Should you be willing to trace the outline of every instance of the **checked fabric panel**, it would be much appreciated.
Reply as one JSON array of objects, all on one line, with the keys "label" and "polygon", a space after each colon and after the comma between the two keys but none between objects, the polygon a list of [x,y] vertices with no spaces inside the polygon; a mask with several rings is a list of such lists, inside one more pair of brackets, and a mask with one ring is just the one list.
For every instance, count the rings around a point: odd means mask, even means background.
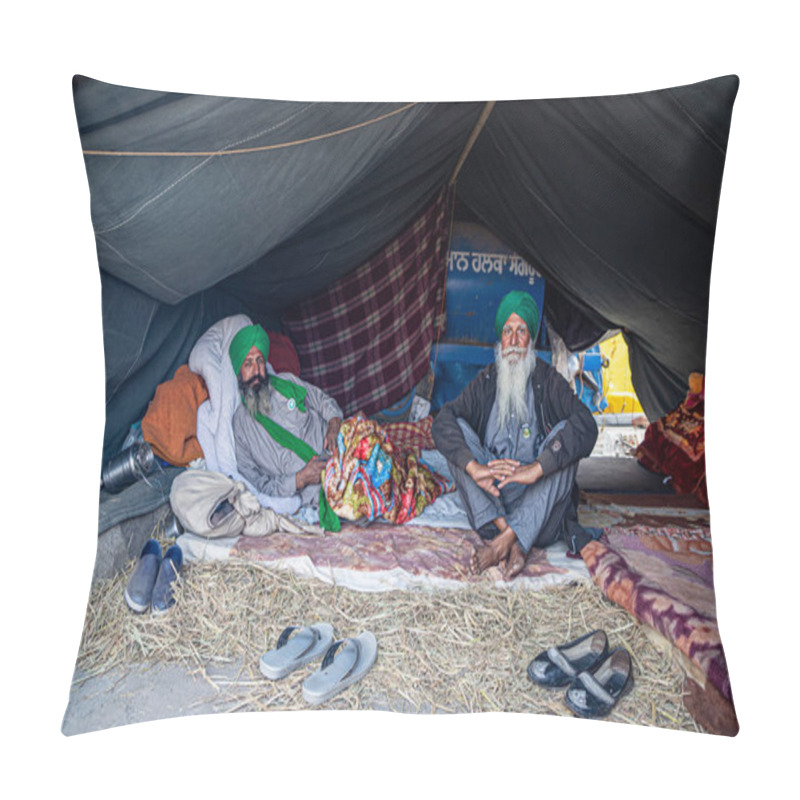
[{"label": "checked fabric panel", "polygon": [[362,410],[367,416],[388,407],[406,395],[425,375],[429,368],[431,344],[444,328],[443,297],[450,223],[449,196],[445,189],[425,212],[379,253],[320,294],[295,306],[283,318],[284,328],[298,351],[303,379],[319,387],[337,400],[347,416]]}]

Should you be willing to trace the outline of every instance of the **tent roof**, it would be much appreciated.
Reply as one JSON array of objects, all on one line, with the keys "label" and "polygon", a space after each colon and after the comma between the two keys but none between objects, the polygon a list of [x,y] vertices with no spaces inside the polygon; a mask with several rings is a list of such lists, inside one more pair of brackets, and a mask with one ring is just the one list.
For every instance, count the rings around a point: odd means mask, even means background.
[{"label": "tent roof", "polygon": [[[211,97],[139,90],[76,77],[73,94],[91,192],[92,217],[102,275],[108,411],[130,423],[140,416],[156,384],[170,376],[204,328],[222,314],[240,311],[274,323],[285,308],[334,282],[392,240],[449,181],[486,104],[482,103],[307,103]],[[682,87],[614,97],[496,102],[457,176],[458,203],[549,279],[546,313],[569,346],[583,346],[606,329],[623,328],[629,340],[634,384],[648,416],[655,417],[674,407],[684,394],[688,372],[704,370],[710,272],[719,195],[737,78],[729,76]]]}]

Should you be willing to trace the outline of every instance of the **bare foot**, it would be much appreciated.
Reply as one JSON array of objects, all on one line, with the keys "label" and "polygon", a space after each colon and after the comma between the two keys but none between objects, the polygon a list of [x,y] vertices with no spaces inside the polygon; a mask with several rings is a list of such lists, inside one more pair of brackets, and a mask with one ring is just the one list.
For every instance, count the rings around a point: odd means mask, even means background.
[{"label": "bare foot", "polygon": [[511,547],[507,557],[503,571],[504,579],[508,581],[516,577],[524,568],[526,561],[526,556],[515,536],[515,540]]},{"label": "bare foot", "polygon": [[515,534],[510,527],[506,527],[503,532],[484,546],[475,548],[470,560],[470,571],[474,574],[479,574],[491,567],[508,561],[514,545],[518,545]]}]

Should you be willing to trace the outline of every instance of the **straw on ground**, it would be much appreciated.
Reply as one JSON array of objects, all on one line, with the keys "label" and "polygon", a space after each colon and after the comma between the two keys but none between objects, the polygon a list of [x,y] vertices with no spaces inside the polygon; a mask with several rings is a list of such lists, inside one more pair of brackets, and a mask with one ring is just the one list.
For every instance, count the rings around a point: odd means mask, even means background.
[{"label": "straw on ground", "polygon": [[[660,652],[637,623],[591,584],[577,584],[536,591],[507,591],[492,584],[467,586],[463,590],[439,592],[421,590],[374,593],[358,592],[250,562],[228,561],[184,566],[175,607],[164,616],[136,615],[125,606],[122,593],[131,570],[93,586],[78,659],[76,681],[134,664],[178,663],[204,676],[219,693],[219,705],[229,711],[305,708],[300,685],[315,666],[309,666],[276,683],[262,677],[257,664],[262,653],[273,647],[285,625],[329,621],[339,636],[355,635],[369,628],[378,639],[379,651],[375,665],[361,682],[325,704],[331,708],[380,708],[412,712],[508,711],[571,715],[563,701],[563,690],[546,690],[532,684],[525,672],[530,659],[542,650],[596,628],[607,630],[612,646],[625,646],[635,658],[635,688],[610,715],[612,720],[693,731],[701,730],[683,705],[683,673],[669,652]],[[237,680],[214,681],[214,664],[240,664]]]}]

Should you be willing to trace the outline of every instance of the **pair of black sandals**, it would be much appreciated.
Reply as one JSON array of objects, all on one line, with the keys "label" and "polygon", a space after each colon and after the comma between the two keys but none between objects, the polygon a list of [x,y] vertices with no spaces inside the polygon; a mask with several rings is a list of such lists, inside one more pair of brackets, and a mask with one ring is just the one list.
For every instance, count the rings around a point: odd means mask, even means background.
[{"label": "pair of black sandals", "polygon": [[576,715],[586,718],[602,718],[608,716],[621,697],[633,688],[633,670],[629,652],[624,648],[609,649],[608,637],[604,631],[596,630],[558,647],[553,646],[536,656],[530,663],[527,670],[529,678],[538,685],[549,688],[557,688],[568,686],[565,697],[566,704]]}]

